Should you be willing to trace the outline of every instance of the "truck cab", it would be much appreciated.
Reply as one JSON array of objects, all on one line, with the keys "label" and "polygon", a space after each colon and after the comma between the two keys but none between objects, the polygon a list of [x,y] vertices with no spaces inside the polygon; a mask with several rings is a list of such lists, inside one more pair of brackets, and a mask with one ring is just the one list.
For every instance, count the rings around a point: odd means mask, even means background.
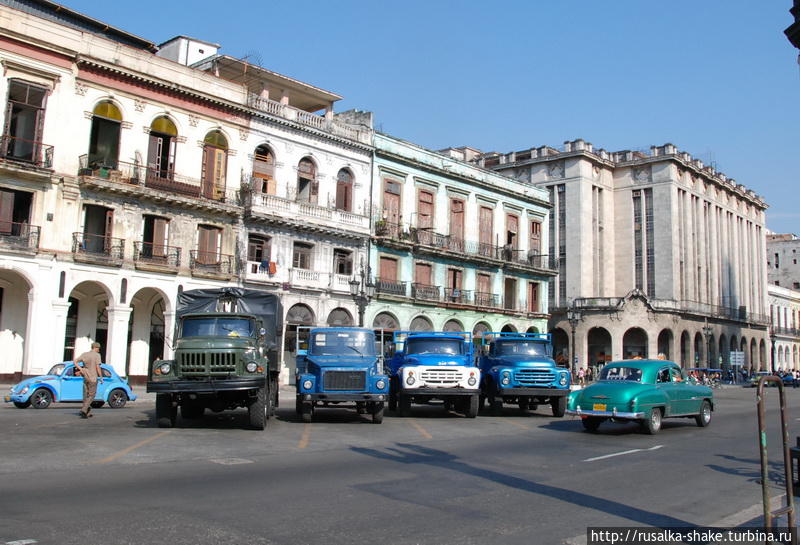
[{"label": "truck cab", "polygon": [[354,404],[359,413],[367,412],[372,415],[372,423],[381,424],[384,414],[384,404],[389,394],[389,378],[383,372],[382,354],[376,349],[375,334],[371,329],[335,327],[331,328],[314,328],[309,331],[307,349],[302,349],[298,346],[296,362],[296,410],[304,422],[311,422],[316,409],[343,404]]},{"label": "truck cab", "polygon": [[477,416],[480,396],[480,370],[475,366],[472,334],[468,332],[421,332],[395,331],[393,338],[394,354],[388,362],[391,390],[389,401],[389,410],[398,410],[400,416],[409,416],[412,403],[426,403],[432,400],[443,400],[446,409],[452,408],[470,418]]},{"label": "truck cab", "polygon": [[504,404],[515,404],[524,412],[537,409],[539,404],[550,404],[554,416],[560,417],[564,415],[567,397],[570,391],[570,372],[566,369],[557,367],[553,357],[553,348],[550,334],[505,332],[485,332],[483,336],[479,365],[482,372],[481,393],[483,398],[488,400],[493,414],[501,415]]}]

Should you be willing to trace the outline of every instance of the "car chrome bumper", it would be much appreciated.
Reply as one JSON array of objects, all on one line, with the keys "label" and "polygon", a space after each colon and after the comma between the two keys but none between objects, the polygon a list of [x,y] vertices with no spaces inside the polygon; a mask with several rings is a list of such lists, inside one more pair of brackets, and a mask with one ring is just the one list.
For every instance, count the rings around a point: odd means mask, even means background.
[{"label": "car chrome bumper", "polygon": [[566,410],[564,414],[582,416],[605,417],[612,418],[635,419],[641,419],[645,418],[646,414],[645,412],[625,412],[619,411],[615,408],[610,411],[598,411],[578,408],[574,410]]}]

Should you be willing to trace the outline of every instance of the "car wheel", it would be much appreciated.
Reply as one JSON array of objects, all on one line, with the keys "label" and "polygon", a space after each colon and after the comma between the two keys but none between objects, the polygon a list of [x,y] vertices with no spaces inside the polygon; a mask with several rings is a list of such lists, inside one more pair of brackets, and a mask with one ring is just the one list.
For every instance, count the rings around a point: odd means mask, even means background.
[{"label": "car wheel", "polygon": [[384,412],[384,402],[375,402],[372,407],[372,412],[371,410],[372,418],[372,423],[377,424],[381,424],[383,420]]},{"label": "car wheel", "polygon": [[108,403],[111,408],[118,409],[124,407],[128,400],[128,397],[125,391],[121,389],[115,389],[110,392],[108,399]]},{"label": "car wheel", "polygon": [[105,403],[104,401],[94,401],[90,403],[91,408],[95,409],[103,407]]},{"label": "car wheel", "polygon": [[264,430],[267,423],[269,411],[270,394],[267,390],[267,387],[260,387],[256,392],[256,396],[248,401],[248,414],[249,424],[252,429]]},{"label": "car wheel", "polygon": [[706,400],[704,400],[701,405],[700,412],[695,418],[696,422],[699,427],[704,427],[708,426],[711,420],[711,407],[710,403]]},{"label": "car wheel", "polygon": [[24,409],[28,408],[31,404],[31,402],[30,401],[20,402],[16,402],[16,401],[12,403],[19,409]]},{"label": "car wheel", "polygon": [[175,426],[177,415],[177,407],[173,405],[171,394],[156,394],[156,421],[159,428],[171,428]]},{"label": "car wheel", "polygon": [[645,432],[650,435],[654,435],[658,433],[661,428],[662,422],[662,408],[653,408],[650,413],[647,419],[642,422],[642,425]]},{"label": "car wheel", "polygon": [[411,406],[411,396],[406,395],[402,394],[398,394],[398,402],[399,416],[406,417],[410,416]]},{"label": "car wheel", "polygon": [[304,401],[301,405],[301,418],[304,423],[311,423],[313,418],[313,402],[309,401]]},{"label": "car wheel", "polygon": [[53,397],[51,392],[45,388],[40,388],[35,390],[29,399],[30,402],[35,409],[45,409],[50,406],[53,400]]},{"label": "car wheel", "polygon": [[554,417],[563,417],[565,413],[566,407],[566,397],[559,397],[551,401],[552,413]]},{"label": "car wheel", "polygon": [[595,417],[588,417],[582,419],[582,423],[585,430],[591,433],[595,433],[598,429],[600,424],[602,423],[603,419]]},{"label": "car wheel", "polygon": [[473,418],[477,417],[479,409],[479,394],[474,394],[469,397],[468,400],[465,400],[465,411],[464,413],[467,418]]}]

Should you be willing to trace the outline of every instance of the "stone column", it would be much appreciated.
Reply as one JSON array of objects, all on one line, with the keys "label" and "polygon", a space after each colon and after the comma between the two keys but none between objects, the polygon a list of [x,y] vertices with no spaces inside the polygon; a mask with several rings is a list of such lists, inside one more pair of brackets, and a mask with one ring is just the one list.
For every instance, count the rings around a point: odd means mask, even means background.
[{"label": "stone column", "polygon": [[[40,369],[46,373],[45,368],[63,360],[64,345],[67,315],[71,304],[68,300],[51,300],[49,307],[44,301],[41,311],[37,309],[35,303],[38,299],[34,298],[30,300],[28,332],[29,343],[26,359],[30,358],[25,364],[26,373],[32,373]],[[36,339],[46,339],[50,342],[37,342]],[[42,314],[50,316],[50,320],[44,320]]]},{"label": "stone column", "polygon": [[113,366],[116,372],[124,377],[125,369],[127,353],[127,347],[128,329],[130,317],[132,310],[131,306],[123,306],[107,307],[108,321],[108,338],[106,350],[106,363]]}]

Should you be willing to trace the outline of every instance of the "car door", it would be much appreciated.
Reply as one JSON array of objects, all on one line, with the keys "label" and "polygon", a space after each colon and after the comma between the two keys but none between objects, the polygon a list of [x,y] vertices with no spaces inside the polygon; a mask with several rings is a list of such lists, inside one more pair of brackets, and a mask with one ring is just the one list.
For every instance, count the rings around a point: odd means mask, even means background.
[{"label": "car door", "polygon": [[98,381],[95,399],[100,401],[104,401],[107,399],[109,391],[115,387],[115,379],[109,370],[101,367],[102,375],[102,382]]},{"label": "car door", "polygon": [[58,401],[80,401],[83,397],[83,376],[75,376],[74,372],[75,370],[74,365],[70,365],[64,370],[59,379],[60,385],[60,396],[58,397]]},{"label": "car door", "polygon": [[664,395],[666,399],[665,416],[670,416],[674,414],[680,414],[678,401],[679,395],[675,385],[672,381],[669,367],[663,367],[658,370],[656,378],[656,386]]},{"label": "car door", "polygon": [[673,367],[670,369],[671,379],[675,395],[675,408],[676,414],[687,414],[698,413],[700,409],[700,404],[703,400],[695,399],[695,388],[687,382],[685,377],[679,368]]}]

